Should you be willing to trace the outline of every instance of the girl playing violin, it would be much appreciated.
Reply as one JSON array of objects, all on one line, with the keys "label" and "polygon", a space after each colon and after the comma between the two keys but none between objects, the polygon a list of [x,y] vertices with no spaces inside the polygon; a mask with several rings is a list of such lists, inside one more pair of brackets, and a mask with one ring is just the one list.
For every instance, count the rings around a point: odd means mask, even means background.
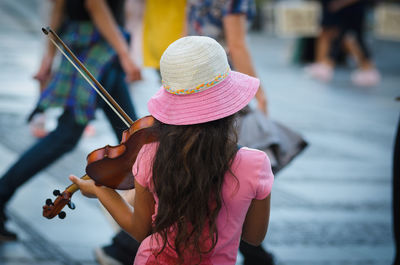
[{"label": "girl playing violin", "polygon": [[141,242],[134,264],[235,264],[240,238],[253,245],[260,245],[267,232],[270,208],[270,194],[274,178],[269,160],[266,154],[258,150],[238,146],[235,128],[235,114],[247,105],[256,93],[259,86],[259,80],[244,74],[230,70],[224,49],[213,38],[197,36],[183,37],[171,44],[164,53],[160,62],[160,68],[162,79],[162,87],[148,102],[149,113],[157,120],[158,142],[144,145],[140,151],[132,169],[135,180],[135,194],[132,204],[129,203],[114,190],[103,186],[97,186],[93,180],[84,180],[70,175],[71,180],[78,185],[82,193],[88,197],[97,197],[121,227],[137,240]]}]

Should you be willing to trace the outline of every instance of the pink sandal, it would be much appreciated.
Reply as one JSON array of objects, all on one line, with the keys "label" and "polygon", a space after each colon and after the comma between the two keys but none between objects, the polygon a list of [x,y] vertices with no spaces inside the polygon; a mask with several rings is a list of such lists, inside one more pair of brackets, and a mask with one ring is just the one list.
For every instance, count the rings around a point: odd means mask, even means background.
[{"label": "pink sandal", "polygon": [[89,124],[85,127],[84,132],[84,136],[87,137],[92,137],[96,134],[96,130],[94,126],[90,124]]},{"label": "pink sandal", "polygon": [[48,133],[46,129],[45,128],[46,117],[45,116],[43,113],[38,113],[37,115],[36,113],[29,124],[30,130],[32,135],[37,138],[41,138],[45,137]]},{"label": "pink sandal", "polygon": [[306,67],[305,71],[310,77],[320,81],[327,82],[331,81],[333,77],[333,71],[332,67],[326,64],[322,63],[315,63],[311,65],[307,67]]},{"label": "pink sandal", "polygon": [[375,86],[379,83],[381,78],[379,72],[375,69],[370,69],[366,70],[358,70],[353,73],[351,77],[352,81],[355,85],[364,87]]}]

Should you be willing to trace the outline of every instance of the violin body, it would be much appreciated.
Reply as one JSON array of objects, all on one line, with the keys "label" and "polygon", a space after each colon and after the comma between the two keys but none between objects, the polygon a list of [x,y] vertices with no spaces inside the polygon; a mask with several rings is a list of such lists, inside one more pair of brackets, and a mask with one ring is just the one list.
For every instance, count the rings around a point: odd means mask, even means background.
[{"label": "violin body", "polygon": [[[155,126],[156,120],[151,116],[145,116],[132,124],[129,129],[123,132],[121,143],[116,146],[108,146],[92,151],[87,157],[86,175],[81,179],[93,179],[97,185],[101,185],[120,190],[134,189],[134,177],[132,173],[132,167],[136,160],[138,154],[143,145],[159,140]],[[58,197],[53,202],[48,198],[43,208],[43,216],[49,219],[59,216],[62,220],[67,215],[62,210],[67,204],[71,209],[75,209],[71,201],[72,194],[80,189],[74,183],[61,193],[58,191],[52,193]]]},{"label": "violin body", "polygon": [[114,146],[108,146],[92,151],[87,157],[86,174],[97,183],[95,184],[106,186],[114,189],[125,190],[134,188],[134,177],[132,174],[132,167],[142,146],[149,143],[157,141],[157,134],[154,127],[155,119],[151,116],[146,116],[137,120],[129,129],[124,131],[122,137],[121,144]]}]

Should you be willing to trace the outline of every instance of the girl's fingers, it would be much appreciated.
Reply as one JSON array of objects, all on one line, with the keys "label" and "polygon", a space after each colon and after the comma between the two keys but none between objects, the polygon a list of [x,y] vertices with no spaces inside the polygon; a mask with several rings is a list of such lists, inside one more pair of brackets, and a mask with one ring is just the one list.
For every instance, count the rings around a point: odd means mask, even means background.
[{"label": "girl's fingers", "polygon": [[79,186],[80,182],[80,179],[77,177],[73,175],[70,175],[69,178],[73,183]]}]

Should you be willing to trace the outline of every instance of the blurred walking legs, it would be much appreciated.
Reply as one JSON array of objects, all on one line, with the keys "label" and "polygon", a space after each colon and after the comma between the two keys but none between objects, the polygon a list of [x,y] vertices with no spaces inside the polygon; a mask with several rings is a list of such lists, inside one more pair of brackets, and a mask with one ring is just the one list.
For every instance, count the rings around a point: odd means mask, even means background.
[{"label": "blurred walking legs", "polygon": [[102,265],[128,265],[133,264],[136,254],[140,245],[140,243],[133,238],[128,234],[122,230],[116,234],[112,239],[112,243],[110,245],[102,247],[95,249],[95,256],[97,261]]},{"label": "blurred walking legs", "polygon": [[20,157],[15,163],[0,179],[0,240],[3,241],[16,239],[16,235],[9,231],[7,231],[5,227],[6,217],[4,212],[6,204],[18,188],[31,178],[37,173],[51,164],[63,155],[75,147],[83,132],[85,125],[78,124],[75,120],[73,113],[67,109],[59,119],[57,128],[45,137],[36,142],[36,143],[23,154]]},{"label": "blurred walking legs", "polygon": [[[10,234],[11,232],[6,230],[4,224],[6,220],[4,211],[7,203],[17,189],[36,174],[50,165],[62,156],[72,150],[77,144],[85,129],[86,124],[81,124],[76,121],[73,111],[67,108],[60,117],[56,128],[43,138],[39,140],[23,154],[19,158],[0,179],[0,240],[9,240],[16,239],[15,235]],[[130,117],[134,120],[137,118],[134,108],[130,100],[130,96],[124,79],[125,75],[118,61],[114,61],[106,70],[103,78],[101,81],[109,90],[109,92]],[[118,139],[121,140],[123,131],[127,129],[123,122],[116,118],[115,114],[108,105],[99,98],[99,102],[98,106],[102,108],[112,127]]]},{"label": "blurred walking legs", "polygon": [[366,6],[365,1],[357,1],[337,10],[333,10],[333,5],[337,2],[332,1],[323,1],[323,19],[322,30],[318,40],[316,52],[316,63],[306,68],[306,72],[312,77],[320,81],[329,82],[333,77],[334,69],[343,49],[355,59],[358,69],[353,73],[351,79],[354,84],[360,86],[373,86],[379,83],[380,79],[379,73],[376,69],[371,59],[370,53],[365,42],[364,29],[364,25]]}]

